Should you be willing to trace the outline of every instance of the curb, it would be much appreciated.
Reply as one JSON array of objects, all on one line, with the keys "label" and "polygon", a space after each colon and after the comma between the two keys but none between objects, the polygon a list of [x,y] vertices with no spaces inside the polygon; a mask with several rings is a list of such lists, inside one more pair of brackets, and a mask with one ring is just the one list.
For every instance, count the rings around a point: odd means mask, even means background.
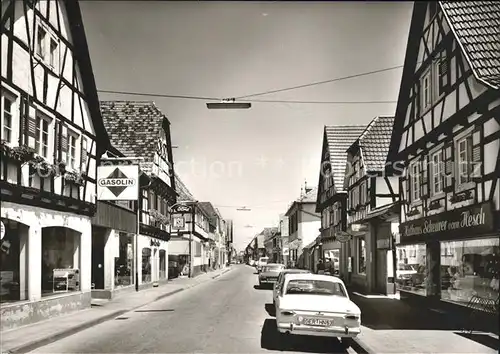
[{"label": "curb", "polygon": [[215,275],[216,276],[211,277],[211,279],[215,279],[223,275],[232,270],[232,268],[228,268],[230,269],[227,269],[223,271],[219,274]]},{"label": "curb", "polygon": [[[89,328],[108,321],[123,314],[147,305],[173,295],[206,282],[206,281],[194,284],[191,286],[178,289],[168,292],[157,297],[153,300],[146,303],[122,310],[118,310],[103,316],[80,324],[76,326],[44,338],[27,343],[2,352],[2,354],[16,354],[27,353],[39,348],[75,334]],[[231,270],[229,269],[211,278],[214,279]]]},{"label": "curb", "polygon": [[373,350],[365,343],[360,339],[358,338],[353,338],[353,340],[351,344],[351,347],[356,353],[361,354],[375,354],[377,353]]}]

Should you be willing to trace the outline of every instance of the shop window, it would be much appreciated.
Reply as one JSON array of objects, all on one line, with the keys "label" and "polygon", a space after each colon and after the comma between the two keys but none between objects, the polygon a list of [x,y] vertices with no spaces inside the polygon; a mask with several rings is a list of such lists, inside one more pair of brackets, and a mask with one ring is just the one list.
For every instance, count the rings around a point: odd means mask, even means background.
[{"label": "shop window", "polygon": [[486,299],[497,300],[499,295],[499,266],[500,262],[499,249],[499,238],[492,238],[488,239],[482,239],[459,241],[441,242],[441,299],[465,305],[467,305],[471,298],[475,296]]},{"label": "shop window", "polygon": [[55,293],[62,293],[80,290],[80,234],[73,230],[61,227],[49,227],[42,229],[42,296],[51,295]]},{"label": "shop window", "polygon": [[166,256],[166,251],[164,250],[160,250],[159,253],[159,278],[161,279],[165,279],[167,278],[167,274],[166,261],[167,263]]},{"label": "shop window", "polygon": [[413,245],[398,246],[396,250],[397,259],[396,280],[396,285],[397,289],[425,296],[427,294],[426,289],[426,283],[428,275],[428,272],[426,264],[426,244],[415,244]]},{"label": "shop window", "polygon": [[358,262],[357,273],[360,274],[366,274],[366,246],[364,237],[359,237],[356,242],[357,242],[357,254]]},{"label": "shop window", "polygon": [[0,303],[22,301],[27,299],[28,286],[27,285],[27,251],[28,227],[24,225],[14,221],[3,218],[1,219],[5,232],[4,236],[0,242]]},{"label": "shop window", "polygon": [[143,248],[142,251],[142,283],[146,283],[151,282],[151,253],[152,253],[150,248]]},{"label": "shop window", "polygon": [[132,285],[134,284],[134,235],[121,232],[119,234],[119,256],[115,258],[115,287],[120,287]]}]

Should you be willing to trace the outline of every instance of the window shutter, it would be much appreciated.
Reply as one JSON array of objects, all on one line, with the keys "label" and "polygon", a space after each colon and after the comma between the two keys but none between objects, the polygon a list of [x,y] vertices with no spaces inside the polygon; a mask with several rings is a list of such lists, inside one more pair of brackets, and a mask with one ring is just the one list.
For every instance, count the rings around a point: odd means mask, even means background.
[{"label": "window shutter", "polygon": [[57,121],[55,121],[54,128],[54,162],[56,163],[61,160],[61,146],[60,148],[61,142],[61,122]]},{"label": "window shutter", "polygon": [[479,177],[481,174],[481,160],[482,162],[481,153],[482,148],[481,145],[481,127],[476,127],[472,135],[472,150],[471,173],[471,177]]},{"label": "window shutter", "polygon": [[428,157],[424,156],[421,161],[421,196],[423,197],[427,197],[429,193],[428,192]]},{"label": "window shutter", "polygon": [[88,158],[87,145],[87,141],[86,137],[81,136],[81,172],[86,172],[87,170],[87,162]]},{"label": "window shutter", "polygon": [[27,108],[27,103],[25,98],[21,97],[19,109],[20,124],[20,128],[21,134],[19,141],[21,145],[27,145],[27,115],[28,117]]},{"label": "window shutter", "polygon": [[453,142],[451,142],[444,145],[444,164],[445,182],[444,186],[447,188],[451,188],[453,186],[454,166],[453,161],[454,147]]},{"label": "window shutter", "polygon": [[61,161],[66,162],[67,158],[68,146],[68,129],[66,124],[62,123],[60,128],[61,132],[61,147],[60,151],[61,151],[60,159]]},{"label": "window shutter", "polygon": [[406,187],[406,201],[410,202],[412,200],[411,191],[411,179],[409,173],[409,171],[411,170],[407,169],[406,180],[405,179]]}]

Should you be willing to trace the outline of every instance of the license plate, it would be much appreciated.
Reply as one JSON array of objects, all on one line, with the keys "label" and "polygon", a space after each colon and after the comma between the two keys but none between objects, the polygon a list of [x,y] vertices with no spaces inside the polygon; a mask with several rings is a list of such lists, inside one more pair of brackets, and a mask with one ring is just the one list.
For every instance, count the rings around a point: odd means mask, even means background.
[{"label": "license plate", "polygon": [[328,327],[333,326],[334,322],[333,320],[326,319],[310,318],[306,318],[304,319],[303,320],[303,324],[306,325],[313,326]]}]

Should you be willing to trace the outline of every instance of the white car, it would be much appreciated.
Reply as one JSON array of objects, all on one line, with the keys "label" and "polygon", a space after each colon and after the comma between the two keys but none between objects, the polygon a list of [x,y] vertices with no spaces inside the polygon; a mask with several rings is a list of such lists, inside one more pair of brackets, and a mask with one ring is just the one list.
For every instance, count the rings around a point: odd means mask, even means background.
[{"label": "white car", "polygon": [[309,274],[310,272],[311,271],[300,269],[283,269],[285,270],[281,271],[275,284],[274,283],[273,292],[273,305],[277,304],[276,303],[276,300],[278,296],[279,292],[279,290],[283,285],[286,275],[291,274]]},{"label": "white car", "polygon": [[350,340],[361,333],[361,312],[358,306],[350,300],[348,293],[342,280],[336,277],[314,274],[286,274],[283,286],[280,289],[276,300],[275,309],[277,329],[280,335],[290,334],[316,336],[337,337],[341,339],[342,344],[346,347],[350,346]]}]

